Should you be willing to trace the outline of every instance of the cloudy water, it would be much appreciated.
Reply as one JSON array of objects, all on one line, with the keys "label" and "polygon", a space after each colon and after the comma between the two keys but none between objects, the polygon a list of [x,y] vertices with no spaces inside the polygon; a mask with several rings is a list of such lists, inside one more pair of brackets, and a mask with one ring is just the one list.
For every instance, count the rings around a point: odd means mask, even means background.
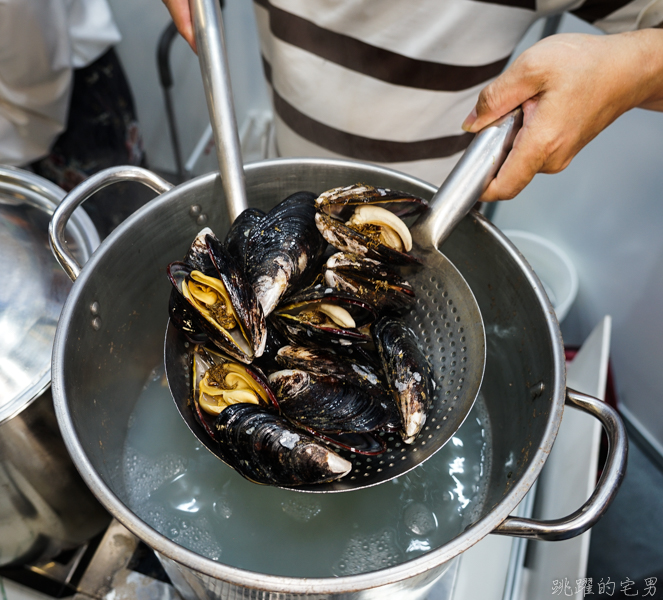
[{"label": "cloudy water", "polygon": [[330,494],[307,494],[250,483],[216,458],[197,441],[178,414],[161,369],[154,372],[139,399],[130,419],[122,468],[130,507],[141,519],[175,542],[199,554],[231,566],[274,575],[305,577],[323,577],[349,575],[392,566],[420,555],[445,543],[460,533],[480,507],[486,462],[487,435],[479,401],[457,434],[445,447],[421,466],[391,482],[359,491]]}]

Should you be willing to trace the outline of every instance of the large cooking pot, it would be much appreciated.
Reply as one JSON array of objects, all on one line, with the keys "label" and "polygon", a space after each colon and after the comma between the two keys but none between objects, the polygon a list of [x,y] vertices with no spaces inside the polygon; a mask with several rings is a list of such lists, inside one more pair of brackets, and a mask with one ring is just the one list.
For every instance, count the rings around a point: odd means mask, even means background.
[{"label": "large cooking pot", "polygon": [[[72,285],[50,253],[48,245],[48,225],[52,214],[64,195],[64,191],[45,179],[14,167],[0,166],[0,255],[3,268],[3,283],[0,296],[0,565],[50,559],[63,550],[78,546],[103,529],[110,517],[83,483],[68,454],[58,428],[49,387],[52,346],[58,315]],[[72,218],[67,229],[67,236],[72,249],[83,260],[90,256],[99,243],[97,232],[85,213],[78,211]]]},{"label": "large cooking pot", "polygon": [[[475,211],[464,219],[442,248],[467,280],[481,308],[487,335],[487,363],[480,398],[488,415],[490,446],[484,502],[464,532],[420,557],[389,568],[352,576],[314,579],[274,576],[238,569],[191,552],[150,527],[127,507],[128,492],[118,473],[130,416],[150,371],[162,361],[169,289],[164,266],[181,257],[202,225],[209,225],[222,237],[229,225],[220,177],[214,172],[170,189],[170,185],[149,172],[134,168],[117,168],[100,173],[72,192],[51,222],[52,245],[62,264],[76,281],[63,310],[56,334],[52,372],[56,411],[69,451],[88,485],[114,517],[157,552],[183,595],[213,598],[293,598],[305,595],[317,598],[385,598],[422,597],[430,583],[443,573],[449,561],[491,532],[550,540],[569,538],[586,530],[601,516],[622,479],[626,455],[626,437],[617,413],[602,403],[566,389],[563,345],[554,311],[533,271],[507,238]],[[509,516],[537,478],[550,451],[567,401],[598,417],[608,432],[611,448],[599,485],[585,506],[567,518],[551,522],[537,522]],[[245,169],[249,205],[265,210],[295,191],[306,189],[316,192],[360,181],[431,197],[436,189],[422,181],[388,169],[362,163],[327,159],[285,159],[249,164]],[[102,244],[81,271],[60,237],[69,213],[94,191],[113,182],[130,179],[140,181],[163,193],[119,226]]]}]

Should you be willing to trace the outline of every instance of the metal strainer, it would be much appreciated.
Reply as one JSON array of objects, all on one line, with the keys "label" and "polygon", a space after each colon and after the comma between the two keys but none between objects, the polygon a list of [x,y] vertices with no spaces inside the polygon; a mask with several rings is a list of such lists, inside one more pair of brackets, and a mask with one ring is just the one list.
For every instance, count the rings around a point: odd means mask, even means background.
[{"label": "metal strainer", "polygon": [[[446,444],[467,417],[479,392],[485,365],[485,333],[479,308],[471,289],[456,268],[438,249],[458,223],[470,210],[504,161],[522,121],[522,111],[518,109],[480,132],[432,200],[430,210],[412,226],[413,252],[424,264],[406,275],[417,294],[416,308],[405,318],[431,363],[435,377],[436,391],[431,410],[423,430],[412,444],[404,444],[398,434],[383,433],[388,450],[379,456],[365,456],[343,451],[338,452],[353,462],[352,472],[338,482],[293,488],[305,492],[343,492],[380,484],[403,474],[425,461]],[[209,0],[193,0],[192,5],[197,43],[210,114],[215,134],[225,195],[231,220],[235,218],[247,207],[241,163],[221,31],[221,17],[217,3]],[[217,444],[209,437],[195,418],[190,406],[191,378],[186,340],[169,322],[165,343],[165,365],[169,387],[180,413],[191,430],[208,449],[220,458]]]}]

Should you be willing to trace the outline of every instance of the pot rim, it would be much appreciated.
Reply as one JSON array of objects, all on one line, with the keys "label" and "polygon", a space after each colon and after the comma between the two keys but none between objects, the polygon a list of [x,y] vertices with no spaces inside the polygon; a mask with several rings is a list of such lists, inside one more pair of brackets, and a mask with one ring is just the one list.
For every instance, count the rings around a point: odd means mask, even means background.
[{"label": "pot rim", "polygon": [[[484,516],[446,544],[421,556],[388,568],[350,576],[319,578],[288,577],[258,573],[219,563],[178,545],[145,523],[114,494],[94,469],[77,437],[73,421],[66,400],[66,393],[62,383],[64,370],[62,364],[72,315],[85,286],[105,252],[126,229],[149,213],[158,215],[161,205],[190,185],[213,185],[219,174],[212,172],[181,184],[151,201],[132,215],[105,239],[85,266],[74,284],[61,313],[55,337],[52,362],[52,390],[56,414],[66,446],[83,479],[106,509],[126,528],[160,554],[202,574],[246,588],[266,589],[281,593],[310,594],[335,594],[352,592],[395,583],[423,573],[448,561],[471,547],[499,526],[519,504],[538,476],[552,447],[560,425],[564,406],[566,381],[563,342],[554,310],[538,278],[522,255],[503,233],[480,214],[474,211],[471,216],[500,241],[513,260],[517,262],[535,294],[545,317],[552,353],[554,374],[552,404],[541,446],[537,448],[528,467],[502,500]],[[275,166],[283,170],[304,165],[313,169],[319,166],[360,167],[378,174],[396,176],[409,183],[423,187],[433,195],[437,189],[427,182],[392,169],[358,161],[316,158],[281,158],[261,161],[245,165],[245,173]]]}]

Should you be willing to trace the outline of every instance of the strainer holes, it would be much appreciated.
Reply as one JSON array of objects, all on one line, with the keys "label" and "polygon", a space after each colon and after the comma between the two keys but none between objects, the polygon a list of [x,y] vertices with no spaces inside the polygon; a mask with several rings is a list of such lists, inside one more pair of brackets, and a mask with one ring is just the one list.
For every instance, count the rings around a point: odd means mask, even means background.
[{"label": "strainer holes", "polygon": [[436,427],[436,430],[439,430],[441,427],[442,426],[438,424]]},{"label": "strainer holes", "polygon": [[430,297],[434,294],[433,293],[430,289],[428,292],[427,290],[427,296]]},{"label": "strainer holes", "polygon": [[467,350],[468,349],[464,346],[460,348],[461,352],[465,353]]},{"label": "strainer holes", "polygon": [[367,477],[370,475],[368,472],[364,472],[364,475],[362,476]]},{"label": "strainer holes", "polygon": [[431,435],[430,433],[428,436],[428,439],[432,439],[433,437],[432,433]]},{"label": "strainer holes", "polygon": [[[408,457],[405,456],[401,457],[401,460],[406,460],[406,458]],[[413,452],[414,450],[416,453],[417,449],[418,448],[413,448]]]},{"label": "strainer holes", "polygon": [[441,332],[441,328],[437,327],[434,332],[437,334],[440,334]]},{"label": "strainer holes", "polygon": [[354,475],[350,477],[350,480],[354,480],[356,479],[356,475],[355,477]]},{"label": "strainer holes", "polygon": [[444,420],[446,421],[448,417],[446,416],[444,416],[443,419]]},{"label": "strainer holes", "polygon": [[462,326],[458,328],[458,333],[462,333],[464,332],[464,328]]},{"label": "strainer holes", "polygon": [[451,310],[451,312],[455,314],[457,312],[457,308],[456,307],[452,307]]},{"label": "strainer holes", "polygon": [[460,342],[463,342],[463,344],[466,340],[465,336],[461,336],[460,338]]},{"label": "strainer holes", "polygon": [[462,357],[461,360],[463,362],[467,362],[467,357]]},{"label": "strainer holes", "polygon": [[445,299],[448,295],[448,292],[446,291],[444,292],[442,293],[444,294],[442,294]]},{"label": "strainer holes", "polygon": [[390,463],[388,466],[391,468],[392,468],[396,465],[394,463]]},{"label": "strainer holes", "polygon": [[453,302],[450,298],[448,301],[447,299],[447,303],[450,307],[453,303]]},{"label": "strainer holes", "polygon": [[379,473],[383,471],[383,470],[382,468],[378,468],[377,471]]},{"label": "strainer holes", "polygon": [[459,385],[462,385],[464,382],[464,378],[460,377],[458,381]]},{"label": "strainer holes", "polygon": [[460,322],[460,320],[461,320],[459,316],[456,316],[455,318],[455,322]]},{"label": "strainer holes", "polygon": [[467,369],[465,368],[467,367],[462,367],[460,370],[461,373],[465,373]]},{"label": "strainer holes", "polygon": [[453,409],[453,407],[449,407],[448,410],[448,412],[451,412]]}]

